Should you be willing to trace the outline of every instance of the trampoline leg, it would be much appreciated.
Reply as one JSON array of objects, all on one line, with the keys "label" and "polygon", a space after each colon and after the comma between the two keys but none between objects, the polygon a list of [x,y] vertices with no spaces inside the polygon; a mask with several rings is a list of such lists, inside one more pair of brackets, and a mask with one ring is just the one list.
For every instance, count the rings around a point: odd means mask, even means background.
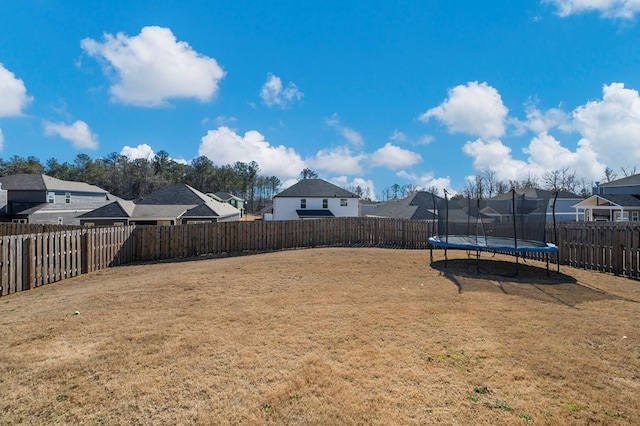
[{"label": "trampoline leg", "polygon": [[549,253],[546,253],[546,262],[547,276],[550,276],[549,265]]}]

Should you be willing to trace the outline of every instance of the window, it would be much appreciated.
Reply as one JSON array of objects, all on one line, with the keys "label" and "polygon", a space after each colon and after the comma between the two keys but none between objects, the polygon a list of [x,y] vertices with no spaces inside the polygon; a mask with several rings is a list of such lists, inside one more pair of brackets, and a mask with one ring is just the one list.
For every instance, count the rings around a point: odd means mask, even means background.
[{"label": "window", "polygon": [[65,192],[65,202],[66,204],[70,204],[71,202],[71,194],[67,192],[66,194]]},{"label": "window", "polygon": [[47,193],[48,199],[48,203],[55,203],[55,192],[49,192]]},{"label": "window", "polygon": [[322,207],[323,209],[327,209],[328,207],[328,199],[323,199],[322,202]]},{"label": "window", "polygon": [[614,220],[617,222],[629,221],[629,212],[614,212]]},{"label": "window", "polygon": [[636,211],[633,211],[632,214],[632,221],[638,221],[639,219],[640,212]]},{"label": "window", "polygon": [[27,220],[25,219],[12,219],[12,223],[16,223],[25,224],[27,223]]},{"label": "window", "polygon": [[347,199],[341,199],[340,201],[340,205],[341,207],[345,207],[348,206],[348,202]]},{"label": "window", "polygon": [[307,205],[306,201],[308,200],[304,199],[301,199],[300,202],[300,208],[302,209],[306,209],[306,203]]}]

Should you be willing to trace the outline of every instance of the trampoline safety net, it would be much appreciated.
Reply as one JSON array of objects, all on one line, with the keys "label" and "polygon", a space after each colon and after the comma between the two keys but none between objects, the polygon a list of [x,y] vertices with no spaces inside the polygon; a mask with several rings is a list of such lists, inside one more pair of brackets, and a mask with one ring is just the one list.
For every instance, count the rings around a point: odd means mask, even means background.
[{"label": "trampoline safety net", "polygon": [[449,199],[446,195],[438,200],[437,234],[428,240],[431,244],[442,247],[480,249],[478,250],[499,250],[523,252],[528,251],[557,251],[557,247],[546,240],[546,227],[547,217],[554,219],[555,194],[544,196],[545,191],[529,191],[536,195],[530,196],[524,191],[512,190],[508,193],[486,200],[466,198],[457,198]]}]

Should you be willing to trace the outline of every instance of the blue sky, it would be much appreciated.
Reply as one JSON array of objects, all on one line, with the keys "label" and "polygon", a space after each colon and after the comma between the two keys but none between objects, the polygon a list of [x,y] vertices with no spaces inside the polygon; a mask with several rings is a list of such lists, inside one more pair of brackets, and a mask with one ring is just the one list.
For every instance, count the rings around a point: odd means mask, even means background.
[{"label": "blue sky", "polygon": [[470,176],[490,171],[502,180],[521,179],[566,167],[588,182],[601,180],[606,166],[619,173],[640,165],[640,0],[541,0],[327,1],[106,1],[0,0],[0,158],[16,155],[71,162],[81,152],[95,159],[116,152],[133,157],[151,157],[162,149],[181,162],[205,155],[218,165],[257,161],[263,175],[276,175],[289,186],[306,166],[316,171],[320,177],[345,187],[359,185],[378,198],[394,183],[461,191]]}]

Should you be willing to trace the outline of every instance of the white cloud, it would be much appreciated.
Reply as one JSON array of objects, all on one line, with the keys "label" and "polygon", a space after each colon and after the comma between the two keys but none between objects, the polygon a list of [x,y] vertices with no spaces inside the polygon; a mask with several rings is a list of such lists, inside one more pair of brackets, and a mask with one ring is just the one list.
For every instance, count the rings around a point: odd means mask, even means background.
[{"label": "white cloud", "polygon": [[432,135],[428,134],[425,134],[419,138],[417,143],[420,145],[426,145],[432,143],[435,139]]},{"label": "white cloud", "polygon": [[105,60],[107,73],[114,76],[115,82],[110,89],[113,100],[127,104],[146,107],[153,107],[166,104],[169,98],[196,98],[203,102],[210,100],[217,91],[219,81],[224,77],[225,73],[215,60],[194,51],[188,43],[178,41],[170,29],[156,26],[143,27],[139,35],[130,37],[121,32],[116,35],[106,34],[102,43],[86,37],[81,42],[81,47],[90,55]]},{"label": "white cloud", "polygon": [[628,165],[640,165],[640,97],[638,91],[625,88],[623,83],[614,83],[603,86],[603,96],[602,100],[591,101],[573,110],[573,125],[583,138],[580,142],[583,146],[587,146],[597,153],[599,159],[613,169]]},{"label": "white cloud", "polygon": [[383,167],[396,170],[399,169],[412,166],[423,160],[420,155],[416,153],[399,147],[388,142],[385,146],[375,151],[371,156],[371,162],[373,166],[379,167]]},{"label": "white cloud", "polygon": [[77,149],[98,149],[98,142],[97,135],[91,133],[89,126],[84,121],[76,120],[71,126],[63,123],[54,123],[46,121],[44,123],[44,127],[45,135],[51,136],[53,135],[57,135],[72,142],[73,146]]},{"label": "white cloud", "polygon": [[[221,126],[226,125],[237,122],[238,121],[236,117],[220,115],[216,117],[214,121],[217,126]],[[209,121],[207,120],[202,123],[204,124]]]},{"label": "white cloud", "polygon": [[288,86],[283,88],[282,82],[280,78],[272,74],[268,74],[267,79],[262,88],[260,95],[263,101],[268,107],[277,106],[284,108],[294,102],[301,100],[303,96],[303,94],[293,82],[289,82]]},{"label": "white cloud", "polygon": [[406,141],[406,135],[402,132],[396,129],[395,129],[393,133],[390,137],[389,139],[393,141],[401,142]]},{"label": "white cloud", "polygon": [[151,160],[156,156],[153,150],[150,145],[146,144],[141,144],[135,147],[124,146],[119,154],[129,158],[130,160],[141,159]]},{"label": "white cloud", "polygon": [[603,175],[605,166],[598,159],[597,155],[588,144],[580,142],[575,152],[563,146],[552,136],[546,133],[542,133],[532,139],[528,147],[523,149],[523,153],[527,156],[526,161],[513,158],[510,148],[498,140],[484,141],[480,139],[472,142],[467,142],[463,148],[463,152],[472,157],[474,170],[481,172],[487,170],[494,171],[498,180],[521,180],[529,176],[536,176],[540,179],[547,172],[566,168],[577,173],[579,178],[583,177],[587,179],[597,180]]},{"label": "white cloud", "polygon": [[526,122],[522,125],[536,134],[546,132],[555,127],[559,127],[562,129],[567,129],[570,118],[565,112],[558,108],[553,108],[543,112],[530,103],[526,108]]},{"label": "white cloud", "polygon": [[362,174],[362,168],[360,163],[366,156],[362,154],[353,154],[348,147],[338,147],[338,148],[322,150],[317,153],[313,158],[307,161],[312,168],[334,173],[346,174],[351,175]]},{"label": "white cloud", "polygon": [[636,13],[640,12],[640,0],[544,0],[546,3],[550,3],[556,6],[558,10],[558,15],[565,17],[577,13],[597,11],[604,17],[610,18],[633,19]]},{"label": "white cloud", "polygon": [[448,92],[448,98],[440,105],[431,109],[420,115],[419,119],[425,123],[433,117],[445,124],[451,133],[465,133],[486,138],[493,138],[502,136],[505,132],[505,122],[508,112],[502,101],[501,97],[497,90],[486,83],[470,82],[466,85],[460,85],[455,87]]},{"label": "white cloud", "polygon": [[22,115],[22,109],[26,107],[33,99],[32,97],[28,96],[27,97],[26,88],[23,81],[15,76],[15,74],[5,68],[1,62],[0,65],[0,117],[18,116]]},{"label": "white cloud", "polygon": [[470,141],[465,144],[462,151],[473,158],[473,168],[479,172],[485,170],[492,170],[496,172],[496,177],[500,180],[518,180],[521,176],[526,176],[527,163],[523,161],[514,159],[511,154],[511,149],[498,140],[491,140],[486,142],[480,139],[472,142]]},{"label": "white cloud", "polygon": [[294,149],[283,146],[273,146],[266,140],[262,134],[256,131],[248,131],[242,137],[228,127],[222,126],[215,130],[211,130],[202,138],[197,154],[206,156],[218,165],[233,164],[238,161],[245,162],[256,161],[260,168],[260,175],[274,175],[283,180],[294,178],[307,166]]},{"label": "white cloud", "polygon": [[341,125],[339,116],[335,112],[331,118],[326,119],[325,122],[328,126],[335,128],[348,142],[355,146],[363,146],[364,141],[361,135],[356,131],[348,127]]},{"label": "white cloud", "polygon": [[442,196],[445,190],[452,194],[450,178],[449,177],[443,178],[436,178],[432,172],[428,172],[421,175],[417,175],[413,173],[409,173],[403,170],[397,173],[397,177],[403,178],[411,182],[423,191],[432,188],[438,188],[438,195]]}]

